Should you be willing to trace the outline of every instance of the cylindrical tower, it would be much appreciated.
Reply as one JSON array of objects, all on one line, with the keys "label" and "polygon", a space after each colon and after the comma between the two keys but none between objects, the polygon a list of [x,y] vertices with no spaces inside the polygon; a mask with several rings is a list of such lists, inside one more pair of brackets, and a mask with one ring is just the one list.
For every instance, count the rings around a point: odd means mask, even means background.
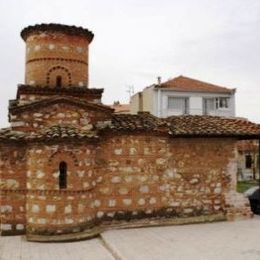
[{"label": "cylindrical tower", "polygon": [[71,87],[75,86],[80,87],[88,87],[88,47],[95,35],[90,31],[81,27],[70,26],[58,24],[39,24],[41,25],[29,26],[22,30],[21,36],[26,43],[26,61],[25,84],[28,85],[33,85],[42,87],[46,86],[53,87]]}]

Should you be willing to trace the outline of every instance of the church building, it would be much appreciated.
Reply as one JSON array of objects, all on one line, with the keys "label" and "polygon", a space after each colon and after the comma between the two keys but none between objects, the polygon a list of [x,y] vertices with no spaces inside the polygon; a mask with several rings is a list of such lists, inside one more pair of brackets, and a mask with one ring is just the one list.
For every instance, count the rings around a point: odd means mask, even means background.
[{"label": "church building", "polygon": [[184,115],[159,118],[149,113],[141,112],[135,115],[114,113],[113,109],[101,103],[103,89],[90,88],[88,82],[88,62],[89,46],[94,36],[92,32],[84,28],[57,24],[41,24],[24,28],[20,34],[26,45],[26,58],[25,83],[18,86],[16,99],[9,101],[9,114],[10,128],[0,129],[0,235],[25,234],[29,241],[67,241],[92,237],[109,228],[133,227],[193,223],[248,218],[252,216],[248,201],[240,194],[236,192],[237,141],[243,139],[260,139],[260,126],[242,119],[202,115]]}]

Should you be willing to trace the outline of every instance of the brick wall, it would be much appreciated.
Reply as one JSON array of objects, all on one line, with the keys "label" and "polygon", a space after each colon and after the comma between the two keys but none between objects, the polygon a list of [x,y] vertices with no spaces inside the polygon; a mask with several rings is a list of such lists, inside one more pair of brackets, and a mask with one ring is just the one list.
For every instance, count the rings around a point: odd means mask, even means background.
[{"label": "brick wall", "polygon": [[14,145],[10,145],[6,146],[2,144],[0,147],[0,215],[0,221],[1,225],[0,232],[3,234],[10,233],[17,234],[25,232],[26,217],[25,215],[26,209],[25,210],[26,199],[26,151],[25,147]]},{"label": "brick wall", "polygon": [[28,37],[26,41],[26,70],[25,83],[31,85],[36,85],[45,86],[47,85],[55,87],[56,85],[56,76],[62,76],[62,86],[88,86],[88,45],[89,43],[86,37],[71,35],[55,32],[56,33],[46,32],[45,33],[33,34]]},{"label": "brick wall", "polygon": [[105,121],[110,119],[110,114],[102,111],[90,110],[82,109],[69,104],[56,104],[42,108],[40,112],[38,109],[31,109],[11,116],[11,125],[13,129],[21,131],[35,131],[46,126],[59,125],[59,124],[73,126],[92,127],[92,124]]},{"label": "brick wall", "polygon": [[[240,198],[239,204],[234,186],[235,139],[170,139],[166,137],[143,135],[127,135],[115,136],[111,135],[103,138],[99,145],[76,143],[46,145],[40,144],[31,145],[27,150],[27,166],[22,168],[20,174],[13,175],[13,183],[20,183],[27,184],[27,203],[26,210],[27,230],[28,234],[57,234],[77,232],[87,230],[96,225],[127,221],[133,221],[146,219],[177,218],[223,215],[231,219],[235,216],[250,217],[250,210],[245,200]],[[24,204],[24,195],[20,193],[10,196],[10,191],[7,197],[1,196],[2,223],[13,226],[24,223],[24,214],[19,212],[19,200],[14,199],[17,195]],[[59,164],[62,160],[68,164],[67,173],[67,189],[59,190]],[[16,171],[16,165],[10,164],[9,159],[1,160],[2,182],[7,183],[10,178],[6,170]],[[19,222],[15,219],[8,219],[10,208],[14,215],[18,213],[23,217],[23,221]],[[9,148],[7,153],[11,155],[13,150]],[[22,180],[17,176],[23,176]]]}]

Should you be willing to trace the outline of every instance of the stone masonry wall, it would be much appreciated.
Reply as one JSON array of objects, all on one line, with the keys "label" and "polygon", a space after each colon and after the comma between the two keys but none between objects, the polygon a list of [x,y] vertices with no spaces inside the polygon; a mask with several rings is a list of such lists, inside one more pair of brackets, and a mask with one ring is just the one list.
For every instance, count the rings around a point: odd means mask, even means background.
[{"label": "stone masonry wall", "polygon": [[[101,139],[99,144],[69,143],[48,145],[40,144],[30,145],[27,149],[27,161],[25,167],[24,160],[17,159],[16,166],[10,163],[9,158],[18,158],[14,151],[18,148],[7,148],[1,158],[1,183],[14,183],[13,189],[24,188],[26,179],[26,209],[27,233],[47,235],[71,233],[88,230],[101,224],[118,223],[129,221],[174,218],[180,218],[221,215],[230,219],[235,215],[250,216],[250,210],[245,200],[237,202],[238,196],[234,189],[234,182],[235,140],[231,139],[198,138],[178,139],[148,135],[119,135],[117,136],[105,136]],[[1,216],[2,229],[11,229],[24,227],[25,221],[24,211],[25,193],[21,194],[17,191],[11,195],[1,192],[1,210],[5,212]],[[67,189],[60,190],[58,184],[59,164],[62,160],[68,164],[67,173]],[[14,176],[26,176],[26,178],[11,179],[8,171],[14,171],[20,167],[24,170]],[[8,213],[15,215],[16,219],[10,220]],[[20,150],[19,155],[25,154]],[[21,218],[20,223],[16,218]]]},{"label": "stone masonry wall", "polygon": [[[79,232],[81,228],[86,228],[92,226],[94,217],[93,207],[92,203],[94,199],[94,195],[93,191],[99,180],[97,174],[95,164],[95,156],[96,152],[93,146],[89,145],[81,146],[74,144],[68,145],[53,145],[49,146],[45,145],[34,146],[30,148],[28,152],[27,173],[27,230],[29,233],[46,234],[75,232]],[[59,190],[59,163],[64,160],[67,164],[67,189]]]},{"label": "stone masonry wall", "polygon": [[225,201],[224,194],[228,187],[229,179],[227,169],[227,165],[234,155],[233,148],[234,144],[234,140],[208,139],[171,139],[153,136],[123,136],[111,138],[101,146],[102,154],[104,159],[101,171],[104,178],[102,182],[96,188],[96,196],[99,200],[100,207],[98,208],[97,217],[106,220],[119,219],[133,219],[147,217],[155,217],[164,216],[181,217],[207,215],[225,213]]},{"label": "stone masonry wall", "polygon": [[1,144],[0,149],[0,221],[1,225],[0,229],[0,233],[5,234],[17,234],[25,232],[26,218],[25,214],[26,210],[25,208],[26,200],[26,148],[23,146],[11,145],[7,145]]},{"label": "stone masonry wall", "polygon": [[94,111],[83,109],[67,104],[57,104],[42,108],[39,112],[37,109],[25,111],[21,113],[15,115],[11,115],[11,125],[13,129],[20,131],[36,131],[40,128],[43,128],[48,126],[57,125],[61,124],[71,126],[72,124],[78,126],[85,127],[86,130],[91,129],[93,124],[97,122],[102,122],[109,119],[108,115],[103,112]]}]

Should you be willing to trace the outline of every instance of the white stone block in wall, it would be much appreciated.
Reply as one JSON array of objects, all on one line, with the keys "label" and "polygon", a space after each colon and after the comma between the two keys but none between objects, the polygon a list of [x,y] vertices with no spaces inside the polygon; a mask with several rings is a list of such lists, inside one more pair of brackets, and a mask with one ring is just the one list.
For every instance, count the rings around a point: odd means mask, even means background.
[{"label": "white stone block in wall", "polygon": [[88,188],[90,186],[88,182],[84,182],[83,184],[83,188]]},{"label": "white stone block in wall", "polygon": [[114,199],[110,199],[108,202],[108,206],[111,207],[115,207],[116,205],[116,200]]},{"label": "white stone block in wall", "polygon": [[0,212],[3,213],[8,213],[12,212],[12,208],[13,209],[11,205],[2,205],[1,207],[0,205],[0,210],[1,208]]},{"label": "white stone block in wall", "polygon": [[46,208],[46,212],[48,213],[52,213],[56,211],[56,205],[47,205]]},{"label": "white stone block in wall", "polygon": [[38,218],[40,219],[37,219],[37,223],[40,224],[44,225],[45,223],[46,225],[46,219],[42,218]]},{"label": "white stone block in wall", "polygon": [[123,187],[122,186],[119,190],[119,194],[124,195],[128,194],[128,192],[129,192],[127,188]]},{"label": "white stone block in wall", "polygon": [[140,187],[139,190],[141,193],[148,193],[149,191],[149,187],[146,185],[144,185]]},{"label": "white stone block in wall", "polygon": [[122,149],[120,147],[119,149],[115,149],[114,152],[115,155],[121,155],[122,153]]},{"label": "white stone block in wall", "polygon": [[123,199],[123,204],[127,206],[131,205],[132,203],[132,199]]},{"label": "white stone block in wall", "polygon": [[95,199],[94,204],[95,207],[99,207],[101,205],[101,201],[100,200],[96,200]]},{"label": "white stone block in wall", "polygon": [[72,206],[71,205],[67,205],[66,207],[65,205],[64,213],[67,214],[71,213],[72,211]]},{"label": "white stone block in wall", "polygon": [[5,184],[6,188],[10,188],[10,189],[14,188],[18,188],[19,186],[19,184],[16,180],[12,179],[7,179],[6,182],[6,186]]},{"label": "white stone block in wall", "polygon": [[39,170],[36,172],[36,177],[40,179],[44,177],[45,175],[45,173]]},{"label": "white stone block in wall", "polygon": [[156,198],[152,197],[151,199],[150,197],[149,203],[151,204],[155,204],[156,202]]},{"label": "white stone block in wall", "polygon": [[144,198],[140,198],[138,201],[139,206],[140,205],[144,205],[145,203],[145,199]]},{"label": "white stone block in wall", "polygon": [[79,171],[81,170],[77,171],[78,178],[79,177],[81,177],[79,178],[84,177],[85,171],[83,170]]},{"label": "white stone block in wall", "polygon": [[12,225],[10,224],[1,224],[1,230],[6,231],[12,230]]},{"label": "white stone block in wall", "polygon": [[104,213],[105,212],[99,211],[97,213],[97,217],[99,218],[103,217]]},{"label": "white stone block in wall", "polygon": [[22,224],[17,224],[16,226],[16,230],[24,230],[24,225]]},{"label": "white stone block in wall", "polygon": [[112,176],[111,182],[114,183],[120,183],[121,181],[121,177],[119,176],[114,176],[113,178]]},{"label": "white stone block in wall", "polygon": [[35,204],[33,205],[32,206],[32,211],[33,213],[37,213],[41,210],[40,209],[39,205]]},{"label": "white stone block in wall", "polygon": [[65,224],[70,224],[74,223],[74,220],[72,219],[65,218]]}]

